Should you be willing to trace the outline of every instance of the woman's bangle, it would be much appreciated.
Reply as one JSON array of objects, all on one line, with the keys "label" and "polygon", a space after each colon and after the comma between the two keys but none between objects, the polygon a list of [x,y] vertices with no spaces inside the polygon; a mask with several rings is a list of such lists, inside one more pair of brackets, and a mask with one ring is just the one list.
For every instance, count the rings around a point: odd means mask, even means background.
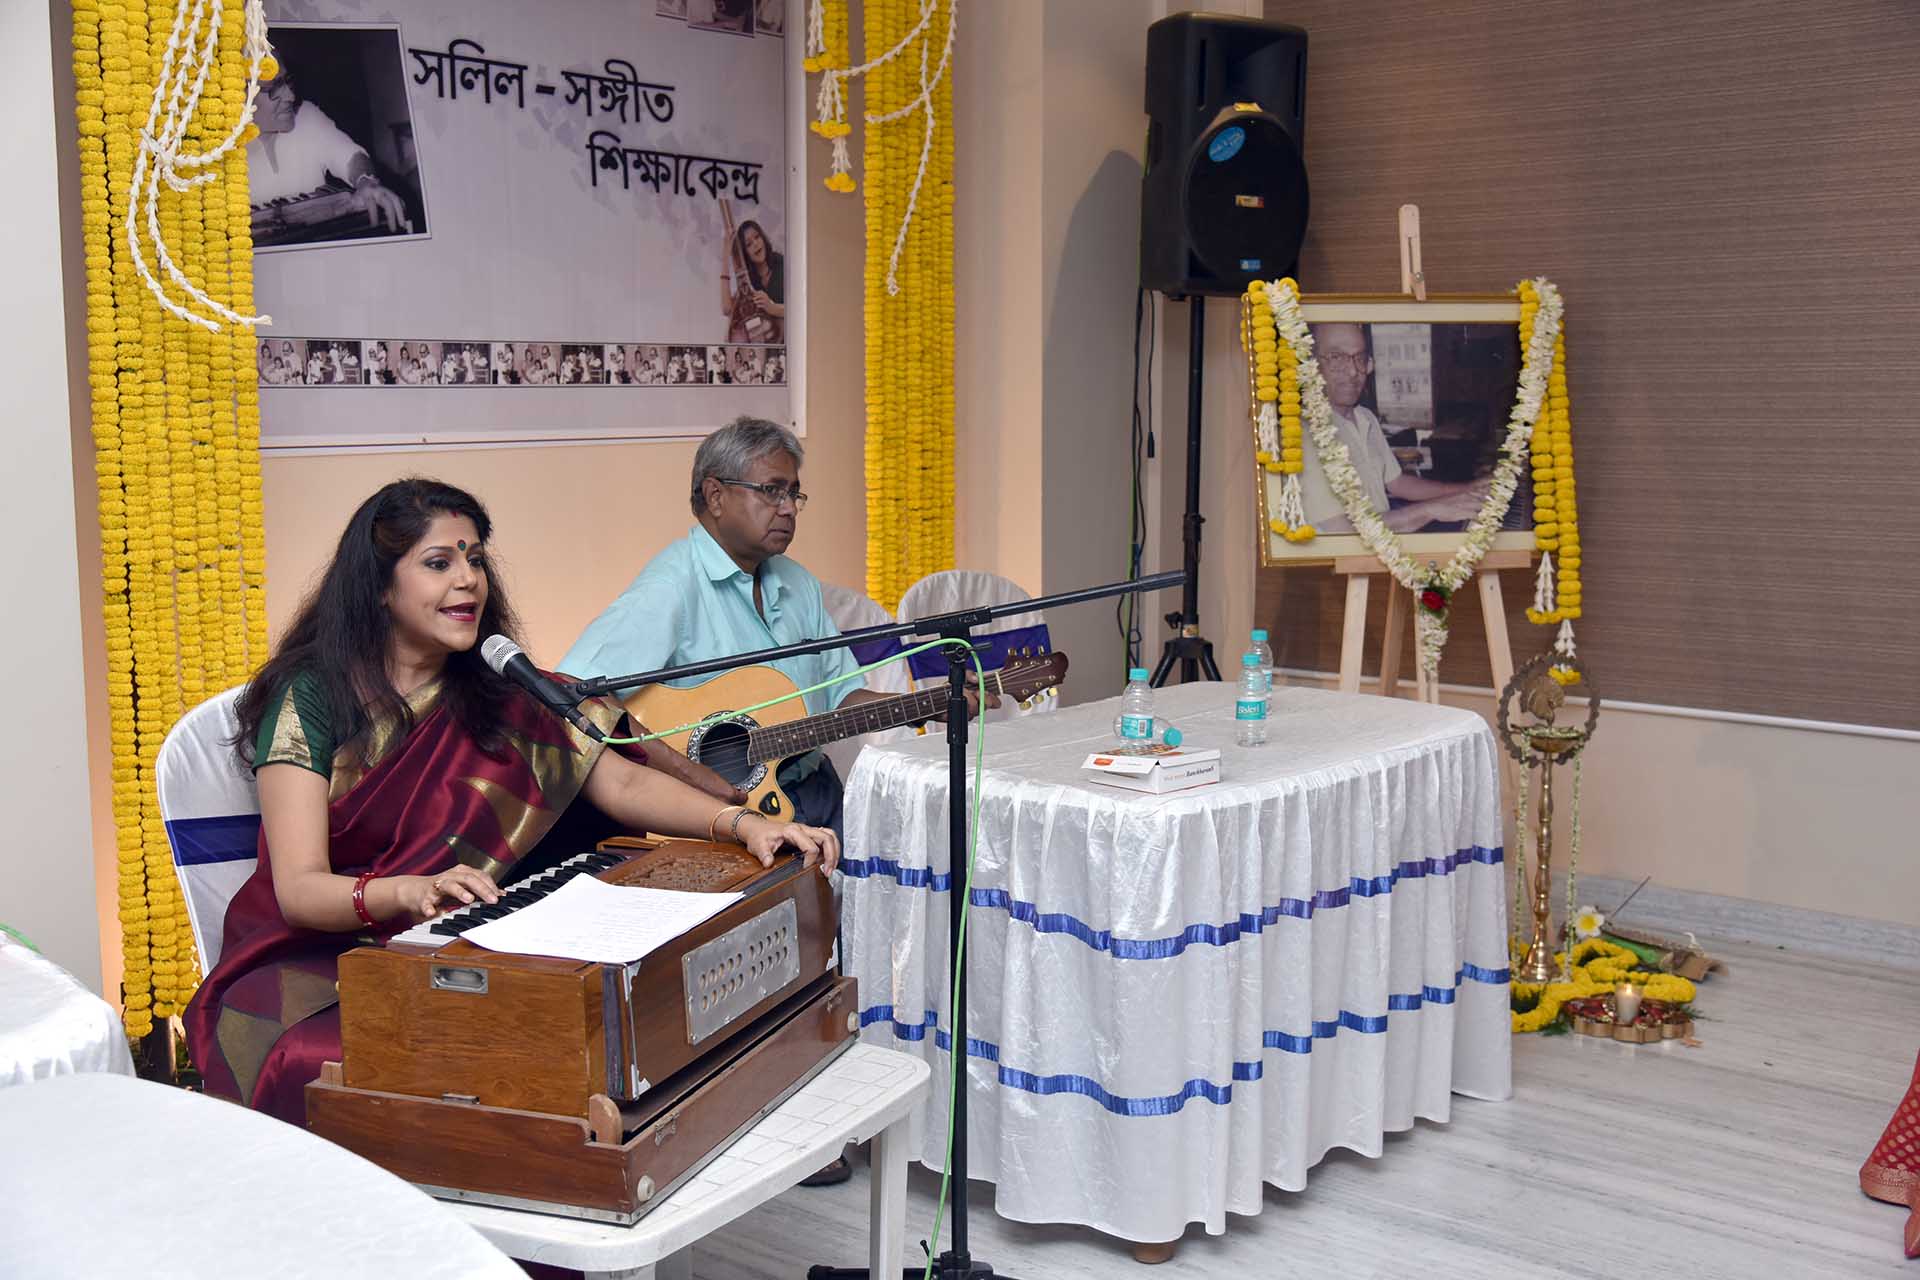
[{"label": "woman's bangle", "polygon": [[728,805],[718,811],[710,821],[709,834],[709,843],[717,843],[717,825],[720,819],[726,815],[730,810],[737,809],[745,810],[740,806]]},{"label": "woman's bangle", "polygon": [[752,811],[743,806],[733,819],[729,831],[730,838],[736,842],[744,844],[738,834],[738,827],[743,818],[750,815]]},{"label": "woman's bangle", "polygon": [[371,869],[358,876],[354,883],[351,897],[353,909],[360,920],[369,927],[377,928],[378,924],[367,908],[365,901],[365,888],[374,875]]}]

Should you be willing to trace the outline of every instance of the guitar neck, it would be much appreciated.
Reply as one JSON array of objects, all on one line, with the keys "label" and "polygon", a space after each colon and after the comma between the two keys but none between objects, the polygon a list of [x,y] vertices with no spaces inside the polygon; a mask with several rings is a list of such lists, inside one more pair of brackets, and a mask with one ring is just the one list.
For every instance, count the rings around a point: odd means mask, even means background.
[{"label": "guitar neck", "polygon": [[[748,744],[751,761],[761,763],[785,759],[846,738],[915,723],[943,714],[949,698],[948,687],[944,686],[851,706],[794,721],[749,731]],[[987,672],[989,688],[997,688],[999,672]]]}]

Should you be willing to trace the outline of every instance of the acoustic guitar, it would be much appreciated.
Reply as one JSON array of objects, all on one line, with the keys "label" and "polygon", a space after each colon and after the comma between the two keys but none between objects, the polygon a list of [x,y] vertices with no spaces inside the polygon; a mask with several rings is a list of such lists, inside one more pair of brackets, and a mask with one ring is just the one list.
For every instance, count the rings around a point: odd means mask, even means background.
[{"label": "acoustic guitar", "polygon": [[[625,704],[636,719],[652,727],[696,723],[693,729],[660,739],[689,757],[713,769],[729,782],[747,792],[749,805],[772,819],[790,820],[793,805],[775,781],[779,767],[786,760],[838,740],[919,722],[944,715],[949,695],[947,684],[808,717],[798,697],[748,714],[736,710],[797,692],[797,685],[773,667],[749,667],[727,672],[695,687],[646,686],[628,698]],[[987,691],[1025,704],[1037,696],[1052,696],[1068,670],[1067,656],[1057,653],[1010,655],[1003,669],[984,673]]]}]

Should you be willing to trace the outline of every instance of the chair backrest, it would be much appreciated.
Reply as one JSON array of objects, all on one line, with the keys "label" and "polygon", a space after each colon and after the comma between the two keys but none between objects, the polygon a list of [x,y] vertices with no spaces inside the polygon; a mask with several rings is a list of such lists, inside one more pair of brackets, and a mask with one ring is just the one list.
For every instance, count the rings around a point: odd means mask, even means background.
[{"label": "chair backrest", "polygon": [[255,779],[236,757],[231,744],[238,727],[234,707],[241,688],[237,687],[211,697],[183,715],[163,741],[156,762],[157,798],[195,939],[203,975],[218,961],[227,906],[256,867],[260,820]]},{"label": "chair backrest", "polygon": [[[842,633],[892,624],[895,618],[866,594],[822,582],[823,602],[836,628]],[[861,736],[828,745],[823,749],[843,780],[847,778],[863,745],[911,736],[913,730],[900,728]],[[880,693],[897,694],[913,691],[913,681],[905,663],[893,662],[868,672],[864,681],[864,688]],[[865,666],[899,654],[904,647],[898,638],[854,644],[849,649],[859,665]]]},{"label": "chair backrest", "polygon": [[[901,621],[913,621],[969,607],[1015,603],[1030,599],[1029,593],[1007,578],[983,571],[949,570],[931,574],[911,586],[903,595],[898,610]],[[981,657],[982,666],[991,670],[1003,667],[1010,651],[1022,649],[1042,651],[1051,649],[1050,637],[1042,611],[1029,611],[996,619],[990,629],[975,629],[975,639],[988,647]],[[935,649],[908,660],[917,681],[923,684],[947,679],[946,659]],[[1025,709],[1005,704],[988,719],[999,719],[1056,709],[1057,698],[1037,698]]]}]

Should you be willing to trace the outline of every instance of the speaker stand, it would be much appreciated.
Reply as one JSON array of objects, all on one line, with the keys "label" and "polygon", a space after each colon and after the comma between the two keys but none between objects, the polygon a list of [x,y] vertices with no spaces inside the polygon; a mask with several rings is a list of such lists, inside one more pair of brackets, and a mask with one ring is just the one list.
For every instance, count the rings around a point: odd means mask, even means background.
[{"label": "speaker stand", "polygon": [[1201,498],[1202,391],[1204,364],[1204,297],[1196,294],[1189,297],[1190,310],[1186,502],[1183,523],[1183,565],[1185,573],[1181,610],[1166,617],[1176,634],[1166,641],[1150,682],[1154,687],[1164,687],[1178,661],[1183,684],[1205,679],[1219,681],[1221,677],[1213,657],[1213,645],[1201,635],[1198,620],[1198,585],[1202,529],[1205,519],[1200,510]]}]

